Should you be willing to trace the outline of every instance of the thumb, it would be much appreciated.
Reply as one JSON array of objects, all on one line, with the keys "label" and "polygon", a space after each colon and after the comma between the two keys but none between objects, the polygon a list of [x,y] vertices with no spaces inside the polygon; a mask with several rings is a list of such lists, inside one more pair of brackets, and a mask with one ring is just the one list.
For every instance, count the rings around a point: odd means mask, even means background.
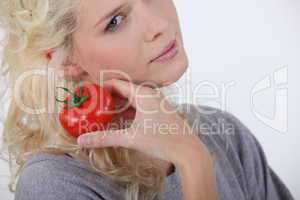
[{"label": "thumb", "polygon": [[99,131],[87,133],[81,135],[77,138],[77,142],[81,147],[92,148],[109,147],[116,146],[127,147],[127,148],[131,146],[133,138],[131,137],[130,136],[131,131],[130,129],[132,128],[125,128],[127,129],[111,130]]}]

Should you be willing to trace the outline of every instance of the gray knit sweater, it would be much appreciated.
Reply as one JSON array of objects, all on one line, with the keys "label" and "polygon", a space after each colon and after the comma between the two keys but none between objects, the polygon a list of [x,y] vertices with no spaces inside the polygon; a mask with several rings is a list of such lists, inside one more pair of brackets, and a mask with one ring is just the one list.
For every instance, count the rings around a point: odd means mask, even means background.
[{"label": "gray knit sweater", "polygon": [[[190,124],[210,151],[216,156],[215,166],[214,170],[217,178],[217,184],[220,200],[292,200],[293,198],[287,188],[281,180],[269,166],[262,148],[260,144],[245,125],[230,113],[222,111],[218,109],[201,105],[181,104],[180,107],[186,115]],[[92,171],[86,163],[80,162],[67,155],[53,155],[45,153],[41,153],[29,158],[21,172],[17,185],[15,196],[15,200],[120,200],[124,199],[124,195],[125,189],[107,178],[99,175]],[[182,190],[180,177],[177,170],[165,178],[165,189],[164,196],[166,200],[182,200]]]}]

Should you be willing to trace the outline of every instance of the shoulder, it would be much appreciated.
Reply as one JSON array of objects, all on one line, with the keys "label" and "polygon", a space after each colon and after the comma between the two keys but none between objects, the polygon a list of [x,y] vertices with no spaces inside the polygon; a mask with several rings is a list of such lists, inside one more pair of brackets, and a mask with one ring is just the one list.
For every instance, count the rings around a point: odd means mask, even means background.
[{"label": "shoulder", "polygon": [[186,117],[195,134],[198,134],[201,139],[207,146],[209,150],[220,156],[226,156],[230,159],[234,158],[242,167],[246,167],[247,164],[251,165],[255,163],[255,159],[260,159],[259,156],[263,156],[265,160],[265,156],[261,146],[257,139],[250,129],[236,116],[230,112],[219,109],[214,107],[202,105],[186,104],[180,104],[181,112],[186,113]]},{"label": "shoulder", "polygon": [[[50,200],[59,199],[63,200],[72,199],[76,200],[77,199],[86,200],[95,199],[94,194],[88,186],[95,176],[94,174],[85,167],[83,163],[79,163],[66,155],[57,155],[46,153],[40,153],[29,158],[22,169],[20,173],[16,187],[15,200],[35,200],[39,199]],[[99,195],[97,199],[101,199]]]},{"label": "shoulder", "polygon": [[[264,168],[257,152],[260,151],[260,147],[257,147],[256,140],[248,128],[235,116],[231,113],[217,108],[202,105],[184,104],[181,107],[183,112],[186,113],[186,117],[193,131],[193,133],[198,135],[203,143],[214,156],[215,160],[215,170],[220,191],[221,199],[248,199],[258,182],[257,180],[261,178],[261,173],[257,174],[258,171],[261,172]],[[256,172],[255,168],[259,168]]]},{"label": "shoulder", "polygon": [[[181,104],[180,109],[185,115],[191,126],[194,133],[198,134],[201,140],[214,155],[216,155],[216,171],[220,185],[220,189],[224,189],[223,194],[226,194],[227,190],[231,190],[233,184],[236,183],[236,188],[240,188],[240,190],[236,192],[235,196],[240,193],[241,197],[255,199],[293,199],[289,191],[282,181],[270,167],[262,146],[252,132],[238,117],[231,113],[217,108],[201,105],[185,104]],[[232,186],[224,186],[224,183],[230,180]],[[233,196],[231,199],[235,199]]]}]

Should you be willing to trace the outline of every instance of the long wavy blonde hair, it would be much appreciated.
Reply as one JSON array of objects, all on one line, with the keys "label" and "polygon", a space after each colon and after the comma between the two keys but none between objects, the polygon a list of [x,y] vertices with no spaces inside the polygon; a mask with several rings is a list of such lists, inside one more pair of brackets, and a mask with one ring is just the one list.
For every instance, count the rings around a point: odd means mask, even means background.
[{"label": "long wavy blonde hair", "polygon": [[[150,160],[145,160],[141,161],[145,156],[136,151],[120,147],[115,147],[92,149],[83,149],[78,146],[75,139],[69,136],[59,124],[56,117],[48,113],[49,104],[56,103],[48,98],[48,81],[46,76],[31,76],[24,80],[18,90],[18,97],[28,107],[37,109],[41,107],[46,108],[46,112],[31,114],[25,111],[19,107],[16,97],[13,94],[10,100],[8,113],[5,121],[3,133],[3,147],[8,156],[11,178],[9,186],[10,191],[14,193],[18,176],[29,155],[41,152],[47,152],[57,154],[61,154],[68,153],[78,160],[83,159],[88,161],[94,170],[98,173],[109,177],[126,188],[126,193],[123,198],[130,200],[153,199],[157,196],[162,198],[163,186],[165,175],[160,165]],[[73,43],[72,36],[76,28],[76,7],[80,0],[1,0],[0,5],[0,14],[1,24],[6,34],[4,42],[1,69],[3,70],[3,74],[8,76],[11,88],[15,88],[18,77],[23,73],[29,70],[46,68],[47,64],[47,60],[44,52],[51,48],[62,47],[71,53]]]}]

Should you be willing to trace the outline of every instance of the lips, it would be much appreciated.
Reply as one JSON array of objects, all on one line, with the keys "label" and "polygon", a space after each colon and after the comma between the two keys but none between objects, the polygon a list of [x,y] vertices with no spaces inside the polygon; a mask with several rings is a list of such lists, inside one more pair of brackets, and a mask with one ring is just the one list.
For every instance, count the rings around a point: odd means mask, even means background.
[{"label": "lips", "polygon": [[160,54],[151,60],[151,62],[156,61],[154,60],[158,59],[163,56],[167,53],[170,51],[168,50],[171,50],[174,46],[176,42],[176,39],[173,39],[173,40],[169,42],[167,46],[162,50]]}]

